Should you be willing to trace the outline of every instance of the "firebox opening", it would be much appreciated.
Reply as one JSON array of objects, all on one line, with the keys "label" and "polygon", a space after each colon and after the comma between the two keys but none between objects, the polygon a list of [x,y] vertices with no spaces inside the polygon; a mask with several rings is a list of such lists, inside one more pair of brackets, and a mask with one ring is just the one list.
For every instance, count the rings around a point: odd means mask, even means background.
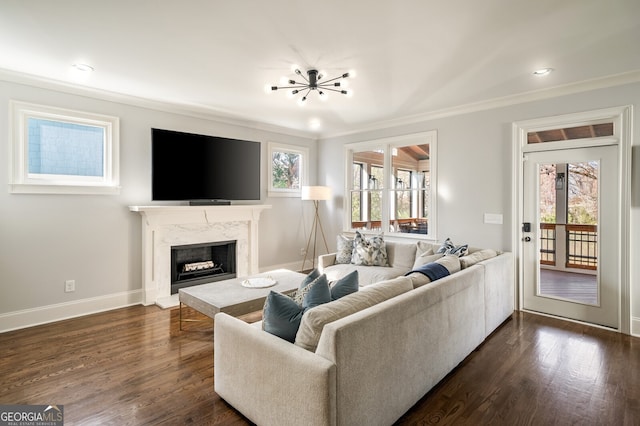
[{"label": "firebox opening", "polygon": [[236,241],[225,241],[175,246],[171,246],[171,294],[177,293],[179,288],[229,279],[236,277]]}]

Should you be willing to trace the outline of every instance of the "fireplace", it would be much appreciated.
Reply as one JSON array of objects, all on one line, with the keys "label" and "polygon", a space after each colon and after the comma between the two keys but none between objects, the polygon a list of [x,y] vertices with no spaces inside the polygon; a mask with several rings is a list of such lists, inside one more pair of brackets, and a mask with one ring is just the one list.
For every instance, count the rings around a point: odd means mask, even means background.
[{"label": "fireplace", "polygon": [[236,240],[232,241],[220,241],[205,243],[171,246],[171,294],[177,293],[179,288],[224,280],[236,277]]},{"label": "fireplace", "polygon": [[179,306],[178,294],[171,294],[171,247],[187,244],[197,244],[216,241],[236,241],[236,276],[241,277],[259,273],[259,219],[262,212],[272,206],[262,204],[256,205],[205,206],[129,206],[130,211],[140,213],[142,228],[142,301],[144,305],[156,304],[162,308],[170,308]]}]

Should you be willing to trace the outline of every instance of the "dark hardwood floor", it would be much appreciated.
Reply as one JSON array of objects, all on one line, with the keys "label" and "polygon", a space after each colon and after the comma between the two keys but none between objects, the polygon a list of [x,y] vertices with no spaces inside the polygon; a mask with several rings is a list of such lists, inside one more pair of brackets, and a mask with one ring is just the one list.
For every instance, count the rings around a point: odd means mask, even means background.
[{"label": "dark hardwood floor", "polygon": [[[186,323],[183,331],[178,331],[178,309],[162,310],[156,307],[135,306],[66,321],[0,334],[0,404],[63,404],[66,425],[245,425],[250,423],[213,392],[212,322]],[[516,313],[458,367],[398,421],[399,425],[453,424],[458,425],[629,425],[640,424],[640,339],[600,329],[526,313]],[[258,313],[244,318],[251,322],[261,317]]]}]

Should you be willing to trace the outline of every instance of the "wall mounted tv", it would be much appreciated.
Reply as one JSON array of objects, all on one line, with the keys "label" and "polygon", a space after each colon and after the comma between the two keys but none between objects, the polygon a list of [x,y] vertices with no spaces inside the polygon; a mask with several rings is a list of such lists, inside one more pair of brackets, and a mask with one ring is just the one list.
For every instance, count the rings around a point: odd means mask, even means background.
[{"label": "wall mounted tv", "polygon": [[259,142],[187,133],[152,128],[152,201],[188,201],[192,204],[228,204],[232,201],[253,201],[260,200],[261,146]]}]

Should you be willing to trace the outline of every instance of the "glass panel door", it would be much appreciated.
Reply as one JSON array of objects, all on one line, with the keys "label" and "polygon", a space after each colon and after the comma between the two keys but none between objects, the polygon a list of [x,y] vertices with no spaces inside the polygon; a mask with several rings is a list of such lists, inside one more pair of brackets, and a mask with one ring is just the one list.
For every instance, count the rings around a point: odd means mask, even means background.
[{"label": "glass panel door", "polygon": [[523,305],[525,309],[616,328],[618,327],[619,275],[618,267],[620,246],[619,226],[620,222],[619,206],[617,146],[603,146],[587,148],[534,152],[525,154],[523,188],[524,197],[522,245],[523,261]]}]

